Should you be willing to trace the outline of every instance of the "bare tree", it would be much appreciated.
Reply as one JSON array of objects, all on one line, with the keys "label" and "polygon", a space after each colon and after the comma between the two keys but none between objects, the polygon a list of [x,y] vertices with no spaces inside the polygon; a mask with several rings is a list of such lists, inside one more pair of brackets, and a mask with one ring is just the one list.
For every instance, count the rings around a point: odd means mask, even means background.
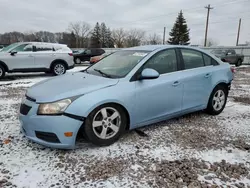
[{"label": "bare tree", "polygon": [[116,29],[112,31],[112,36],[114,43],[114,44],[117,48],[121,48],[125,46],[124,45],[126,37],[126,33],[124,29],[122,28],[118,28],[120,29]]},{"label": "bare tree", "polygon": [[154,45],[161,44],[161,39],[159,35],[155,33],[153,34],[151,34],[147,37],[146,44]]},{"label": "bare tree", "polygon": [[145,36],[145,31],[136,29],[132,29],[128,31],[128,34],[126,38],[126,46],[128,47],[139,46],[142,42]]},{"label": "bare tree", "polygon": [[83,47],[87,40],[91,30],[91,26],[88,23],[84,22],[71,22],[69,25],[68,30],[71,32],[69,33],[73,32],[76,38],[76,47]]},{"label": "bare tree", "polygon": [[[207,41],[207,46],[205,47],[208,47],[217,46],[218,44],[219,43],[215,40],[211,38],[208,38]],[[203,45],[204,44],[204,40],[203,39],[201,44]]]}]

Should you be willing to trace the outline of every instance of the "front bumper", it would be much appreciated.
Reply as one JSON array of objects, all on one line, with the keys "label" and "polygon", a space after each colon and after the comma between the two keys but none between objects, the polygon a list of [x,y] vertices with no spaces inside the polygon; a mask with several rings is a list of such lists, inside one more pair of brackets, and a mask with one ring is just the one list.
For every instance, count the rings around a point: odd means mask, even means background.
[{"label": "front bumper", "polygon": [[[39,144],[49,147],[53,148],[66,149],[75,149],[75,143],[78,131],[83,123],[83,121],[72,118],[64,115],[58,116],[41,116],[36,114],[38,108],[38,104],[35,103],[26,99],[25,104],[31,107],[27,115],[19,114],[19,118],[21,126],[21,130],[26,137],[31,140]],[[63,134],[66,132],[73,132],[73,136],[67,137]]]}]

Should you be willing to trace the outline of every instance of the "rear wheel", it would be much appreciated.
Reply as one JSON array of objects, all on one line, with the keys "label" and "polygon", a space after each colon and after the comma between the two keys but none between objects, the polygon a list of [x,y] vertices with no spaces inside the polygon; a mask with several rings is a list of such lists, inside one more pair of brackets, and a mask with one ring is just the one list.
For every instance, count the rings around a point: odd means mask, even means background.
[{"label": "rear wheel", "polygon": [[1,64],[0,67],[0,79],[4,77],[5,75],[5,70],[3,66]]},{"label": "rear wheel", "polygon": [[221,113],[224,110],[226,103],[228,95],[228,90],[225,86],[221,85],[218,85],[213,91],[210,97],[209,102],[207,108],[207,112],[212,115],[217,115]]},{"label": "rear wheel", "polygon": [[57,62],[53,64],[52,69],[52,73],[57,76],[60,75],[61,75],[65,74],[66,70],[66,67],[64,63],[61,62]]},{"label": "rear wheel", "polygon": [[84,133],[84,134],[90,142],[96,145],[101,146],[107,146],[112,144],[118,140],[125,130],[127,123],[127,119],[126,115],[121,107],[117,105],[113,104],[107,104],[98,107],[90,113],[90,114],[86,119],[85,124],[83,129]]}]

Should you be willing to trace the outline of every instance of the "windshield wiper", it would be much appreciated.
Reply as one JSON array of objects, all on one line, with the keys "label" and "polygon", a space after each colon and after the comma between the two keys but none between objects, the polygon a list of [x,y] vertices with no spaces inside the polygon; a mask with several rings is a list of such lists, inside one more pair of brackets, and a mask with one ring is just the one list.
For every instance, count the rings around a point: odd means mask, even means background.
[{"label": "windshield wiper", "polygon": [[106,77],[111,78],[112,78],[112,76],[108,74],[103,72],[103,71],[96,69],[93,70],[101,74]]}]

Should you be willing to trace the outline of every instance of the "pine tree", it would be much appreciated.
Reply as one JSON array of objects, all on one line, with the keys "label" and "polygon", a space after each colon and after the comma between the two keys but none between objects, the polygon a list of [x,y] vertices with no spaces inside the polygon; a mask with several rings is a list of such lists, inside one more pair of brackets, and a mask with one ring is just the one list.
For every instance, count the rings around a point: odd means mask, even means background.
[{"label": "pine tree", "polygon": [[185,19],[181,10],[180,13],[179,13],[175,23],[170,33],[169,32],[170,37],[168,41],[169,44],[178,45],[189,45],[190,43],[189,44],[190,39],[189,34],[189,30]]},{"label": "pine tree", "polygon": [[[69,45],[72,49],[74,47],[75,49],[76,45],[76,37],[73,31],[72,31],[70,35],[70,45]],[[67,38],[66,37],[64,33],[63,35],[63,39]]]},{"label": "pine tree", "polygon": [[101,31],[99,23],[97,22],[94,28],[91,36],[91,40],[90,47],[95,48],[100,48],[101,46]]},{"label": "pine tree", "polygon": [[113,48],[114,46],[114,41],[112,37],[112,34],[110,28],[107,28],[106,33],[106,47],[109,48]]},{"label": "pine tree", "polygon": [[105,24],[106,23],[101,23],[100,32],[101,37],[100,38],[101,47],[103,48],[107,47],[107,43],[106,45],[107,41],[106,38],[107,28]]}]

